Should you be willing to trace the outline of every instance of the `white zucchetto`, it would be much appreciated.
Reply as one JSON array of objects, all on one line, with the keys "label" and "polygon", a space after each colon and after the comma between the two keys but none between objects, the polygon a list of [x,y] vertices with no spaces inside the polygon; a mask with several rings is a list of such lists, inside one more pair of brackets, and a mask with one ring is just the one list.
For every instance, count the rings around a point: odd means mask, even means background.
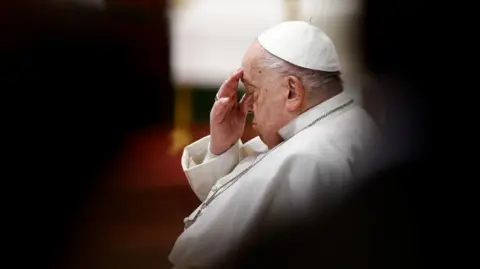
[{"label": "white zucchetto", "polygon": [[258,41],[262,47],[275,56],[297,66],[314,70],[329,72],[336,72],[341,70],[339,59],[334,45],[331,39],[319,28],[307,22],[301,21],[287,21],[279,24],[267,30],[258,36]]}]

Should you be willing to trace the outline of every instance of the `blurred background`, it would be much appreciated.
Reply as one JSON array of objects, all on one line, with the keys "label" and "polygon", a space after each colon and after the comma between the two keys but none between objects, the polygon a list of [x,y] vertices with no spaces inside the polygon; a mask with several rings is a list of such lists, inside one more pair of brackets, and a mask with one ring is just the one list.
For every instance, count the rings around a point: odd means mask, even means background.
[{"label": "blurred background", "polygon": [[[142,73],[151,82],[132,87],[148,102],[136,104],[126,117],[144,117],[150,120],[135,125],[121,134],[119,146],[113,157],[106,159],[99,173],[101,180],[94,181],[73,225],[74,234],[69,236],[69,247],[64,258],[70,268],[172,268],[167,257],[174,242],[183,229],[183,219],[200,204],[191,190],[180,166],[180,159],[184,146],[208,134],[209,113],[218,87],[235,70],[240,66],[243,54],[259,33],[272,26],[286,20],[300,20],[309,21],[323,29],[333,40],[340,56],[346,88],[382,125],[384,115],[377,96],[363,87],[371,81],[371,76],[363,65],[358,31],[361,15],[360,0],[123,0],[51,0],[46,2],[50,5],[67,9],[79,17],[71,16],[69,20],[82,20],[90,15],[76,11],[87,9],[108,19],[109,25],[130,45]],[[18,1],[16,9],[37,9],[32,1],[24,7]],[[248,126],[242,139],[247,140],[256,135]],[[132,101],[136,94],[126,94],[122,102]],[[2,16],[2,21],[10,16],[13,22],[16,17],[6,12]],[[85,137],[78,137],[68,143],[75,143]],[[116,91],[113,87],[106,100]],[[10,25],[12,32],[16,32],[15,26]],[[118,72],[119,77],[129,73]],[[75,169],[83,169],[81,164]],[[64,203],[58,199],[57,204]],[[92,156],[96,154],[93,148]],[[120,123],[126,122],[121,118]]]}]

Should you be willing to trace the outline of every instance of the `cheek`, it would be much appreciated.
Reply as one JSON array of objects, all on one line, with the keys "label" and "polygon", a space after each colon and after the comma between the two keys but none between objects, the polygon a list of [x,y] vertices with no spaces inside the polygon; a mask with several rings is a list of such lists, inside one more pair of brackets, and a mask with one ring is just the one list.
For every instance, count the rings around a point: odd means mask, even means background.
[{"label": "cheek", "polygon": [[253,108],[255,117],[258,119],[262,118],[265,111],[265,104],[264,99],[262,94],[259,94],[255,96],[253,103]]},{"label": "cheek", "polygon": [[255,119],[255,121],[257,121],[258,123],[259,118],[260,120],[262,116],[262,112],[259,105],[257,101],[254,101],[253,106],[253,115]]},{"label": "cheek", "polygon": [[256,100],[254,100],[253,107],[254,113],[254,117],[257,118],[257,122],[262,124],[263,125],[267,126],[271,124],[274,120],[278,111],[277,107],[275,104],[276,100],[271,97],[268,96],[264,93],[258,95]]}]

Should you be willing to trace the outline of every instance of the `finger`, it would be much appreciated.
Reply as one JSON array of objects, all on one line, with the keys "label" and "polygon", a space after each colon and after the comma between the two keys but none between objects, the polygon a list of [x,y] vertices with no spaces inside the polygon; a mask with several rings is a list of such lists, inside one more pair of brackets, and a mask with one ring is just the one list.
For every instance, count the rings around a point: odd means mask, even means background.
[{"label": "finger", "polygon": [[219,98],[226,97],[236,97],[236,93],[237,95],[239,81],[243,75],[243,70],[239,69],[230,76],[222,85],[217,93],[217,97]]},{"label": "finger", "polygon": [[247,93],[244,93],[241,99],[238,104],[238,109],[241,111],[243,111],[243,107],[246,100],[247,97],[248,99],[248,97]]},{"label": "finger", "polygon": [[245,94],[244,94],[239,104],[239,109],[243,116],[246,116],[252,109],[253,101],[253,97],[250,93],[249,95]]},{"label": "finger", "polygon": [[236,96],[238,89],[239,80],[243,77],[243,71],[244,70],[240,69],[235,72],[223,83],[218,92],[217,95],[218,98],[228,97],[228,98]]},{"label": "finger", "polygon": [[223,121],[228,113],[231,109],[233,106],[235,102],[231,101],[231,99],[229,98],[220,98],[214,105],[212,109],[212,119],[215,123],[219,123]]},{"label": "finger", "polygon": [[242,96],[241,100],[239,101],[239,105],[243,105],[242,104],[245,100],[246,96],[247,98],[247,93],[244,93]]}]

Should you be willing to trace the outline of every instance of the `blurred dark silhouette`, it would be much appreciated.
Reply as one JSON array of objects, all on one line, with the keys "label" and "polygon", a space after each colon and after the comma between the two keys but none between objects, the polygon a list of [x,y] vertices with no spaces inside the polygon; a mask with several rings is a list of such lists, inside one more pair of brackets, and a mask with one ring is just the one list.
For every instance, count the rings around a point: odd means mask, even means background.
[{"label": "blurred dark silhouette", "polygon": [[[8,221],[9,229],[16,232],[10,249],[18,249],[22,258],[16,260],[16,267],[34,261],[36,267],[52,267],[65,268],[61,261],[68,253],[72,226],[94,187],[102,183],[102,172],[106,169],[122,147],[122,141],[129,134],[159,123],[171,123],[172,93],[168,69],[168,46],[164,45],[158,48],[156,68],[152,67],[134,34],[139,28],[115,19],[116,14],[75,5],[47,6],[35,1],[6,1],[0,11],[0,82],[7,119],[2,127],[7,137],[3,140],[7,162],[7,188],[13,197],[7,199],[8,213],[12,214]],[[168,40],[164,17],[158,23],[160,40]]]},{"label": "blurred dark silhouette", "polygon": [[379,169],[368,178],[361,181],[339,200],[329,202],[320,196],[318,209],[305,218],[292,220],[289,224],[268,223],[257,229],[245,242],[244,246],[219,268],[423,268],[429,265],[425,255],[431,245],[425,237],[425,219],[430,213],[427,209],[428,180],[435,169],[431,165],[431,147],[429,123],[431,108],[427,100],[429,86],[424,64],[416,65],[419,58],[424,63],[429,60],[428,40],[425,34],[427,21],[423,22],[428,11],[420,9],[414,1],[397,1],[365,0],[361,24],[362,44],[366,66],[373,74],[376,90],[381,91],[383,99],[366,100],[373,109],[377,106],[385,106],[386,112],[383,128],[385,135],[381,155],[377,162]]}]

